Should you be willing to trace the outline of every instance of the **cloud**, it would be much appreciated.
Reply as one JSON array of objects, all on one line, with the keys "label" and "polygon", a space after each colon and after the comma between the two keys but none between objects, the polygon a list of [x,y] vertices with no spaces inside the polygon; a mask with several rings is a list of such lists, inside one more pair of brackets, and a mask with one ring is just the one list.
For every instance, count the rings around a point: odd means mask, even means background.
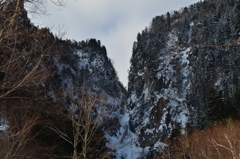
[{"label": "cloud", "polygon": [[47,9],[50,14],[50,16],[43,17],[40,19],[35,20],[35,23],[47,26],[56,26],[52,30],[56,32],[57,25],[64,25],[67,29],[67,38],[80,41],[89,38],[95,38],[101,40],[101,43],[107,47],[108,55],[114,62],[114,67],[115,67],[120,79],[125,86],[127,86],[127,78],[128,74],[127,70],[129,69],[130,65],[129,61],[132,53],[132,47],[133,43],[136,39],[137,33],[142,31],[145,27],[149,25],[153,17],[164,14],[168,11],[178,10],[181,8],[197,2],[197,0],[183,0],[185,1],[177,0],[78,0],[74,1],[72,0],[66,2],[66,7],[60,9],[53,5],[49,4]]}]

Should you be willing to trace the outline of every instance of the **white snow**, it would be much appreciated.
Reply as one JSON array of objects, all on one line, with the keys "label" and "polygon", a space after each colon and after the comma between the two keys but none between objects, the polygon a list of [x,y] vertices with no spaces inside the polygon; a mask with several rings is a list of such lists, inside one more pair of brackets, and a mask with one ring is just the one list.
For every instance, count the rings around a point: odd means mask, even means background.
[{"label": "white snow", "polygon": [[154,132],[153,133],[154,129],[146,129],[145,132],[145,134],[153,134]]},{"label": "white snow", "polygon": [[138,71],[138,76],[143,76],[144,74],[144,72],[142,71]]},{"label": "white snow", "polygon": [[113,154],[117,157],[115,158],[119,159],[123,158],[130,159],[136,159],[138,158],[141,151],[141,147],[140,149],[139,144],[137,141],[137,135],[133,133],[129,130],[128,124],[129,120],[129,115],[126,106],[124,112],[126,113],[123,115],[121,120],[120,122],[121,126],[120,131],[119,131],[117,136],[110,136],[109,134],[105,134],[106,139],[110,142],[107,145],[107,147],[111,148],[116,150],[117,151]]},{"label": "white snow", "polygon": [[194,26],[194,22],[191,22],[190,25],[191,27]]},{"label": "white snow", "polygon": [[[170,129],[174,126],[170,124],[166,125],[166,117],[169,112],[173,118],[173,123],[179,123],[182,129],[183,134],[188,120],[188,116],[189,112],[187,108],[186,99],[187,92],[191,85],[191,81],[187,80],[189,73],[189,64],[188,55],[191,54],[191,48],[187,48],[176,45],[178,39],[176,34],[174,30],[173,32],[169,33],[169,39],[167,42],[167,48],[168,52],[164,52],[159,59],[160,61],[158,69],[157,78],[159,79],[163,79],[163,82],[169,87],[160,89],[162,90],[154,93],[154,104],[156,105],[160,98],[168,99],[167,108],[164,109],[163,114],[161,121],[161,125],[160,125],[158,130],[161,131],[166,128]],[[176,74],[178,74],[180,73],[182,80],[181,82],[175,80]],[[175,64],[178,68],[180,66],[179,70],[175,70],[173,67]],[[190,25],[192,26],[195,24],[191,23]],[[171,111],[165,111],[169,109]],[[171,61],[176,60],[173,62]]]},{"label": "white snow", "polygon": [[143,126],[147,125],[149,122],[149,118],[145,118],[142,123]]},{"label": "white snow", "polygon": [[221,84],[222,78],[217,78],[219,79],[215,82],[215,86],[220,86]]}]

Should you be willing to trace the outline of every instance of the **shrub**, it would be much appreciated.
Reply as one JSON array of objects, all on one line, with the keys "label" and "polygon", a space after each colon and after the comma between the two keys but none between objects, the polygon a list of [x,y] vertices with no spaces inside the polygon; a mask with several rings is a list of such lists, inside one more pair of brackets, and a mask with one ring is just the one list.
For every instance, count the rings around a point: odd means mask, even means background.
[{"label": "shrub", "polygon": [[240,127],[240,121],[230,121],[224,124],[219,122],[214,124],[208,129],[204,131],[195,131],[190,134],[182,135],[177,139],[165,141],[170,145],[162,151],[160,157],[157,158],[162,159],[211,159],[215,158],[222,159],[236,159],[240,158],[240,133],[239,135]]}]

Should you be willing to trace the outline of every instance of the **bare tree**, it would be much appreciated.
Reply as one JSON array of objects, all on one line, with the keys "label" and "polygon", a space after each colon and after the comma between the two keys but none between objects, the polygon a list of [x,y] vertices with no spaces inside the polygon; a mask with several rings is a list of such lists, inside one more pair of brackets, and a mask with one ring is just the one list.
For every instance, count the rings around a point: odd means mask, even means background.
[{"label": "bare tree", "polygon": [[[15,158],[28,158],[24,154],[26,147],[34,138],[36,134],[32,134],[33,128],[40,122],[40,114],[32,113],[38,110],[40,110],[35,108],[42,106],[40,101],[37,99],[45,100],[41,93],[41,87],[52,74],[52,57],[53,49],[56,53],[55,43],[56,39],[49,31],[49,29],[39,29],[31,25],[28,19],[26,11],[22,8],[25,2],[29,2],[37,6],[42,1],[32,0],[1,0],[0,3],[0,76],[0,113],[5,113],[8,124],[8,129],[3,132],[4,135],[0,137],[0,158],[8,159]],[[57,3],[62,1],[52,1]],[[22,110],[18,110],[20,106]]]},{"label": "bare tree", "polygon": [[48,29],[43,29],[39,30],[33,26],[29,26],[27,19],[23,18],[24,13],[20,11],[20,1],[16,1],[16,3],[6,5],[4,10],[1,11],[1,20],[0,33],[0,70],[1,74],[0,83],[0,98],[3,98],[13,93],[18,89],[25,87],[31,88],[32,86],[36,86],[44,82],[50,74],[47,64],[51,58],[50,57],[52,47],[54,44],[53,37],[45,31]]},{"label": "bare tree", "polygon": [[[104,121],[106,117],[106,110],[104,110],[104,97],[101,97],[95,93],[90,93],[83,87],[78,93],[78,97],[72,99],[72,97],[68,98],[69,105],[67,106],[68,110],[64,113],[61,113],[65,119],[67,123],[71,124],[71,130],[62,125],[63,126],[58,126],[54,125],[49,129],[51,129],[67,142],[71,144],[73,148],[73,152],[72,159],[87,158],[100,158],[109,157],[108,152],[111,150],[97,148],[98,144],[103,141],[102,145],[99,147],[105,147],[105,143],[102,130],[101,130]],[[71,92],[69,95],[73,95]],[[102,135],[98,135],[102,133]]]},{"label": "bare tree", "polygon": [[[44,4],[46,1],[50,1],[58,6],[64,6],[64,0],[7,0],[1,0],[0,3],[0,47],[0,99],[5,97],[24,87],[32,88],[32,87],[43,83],[51,74],[51,69],[47,68],[53,63],[51,62],[52,58],[51,55],[53,52],[52,50],[56,42],[57,37],[53,37],[49,30],[50,29],[39,29],[31,25],[26,12],[24,8],[24,4],[28,3],[35,7],[31,9],[37,14],[41,14],[41,8],[45,8]],[[54,51],[56,55],[56,47]],[[63,35],[63,32],[58,35]]]},{"label": "bare tree", "polygon": [[202,131],[194,131],[190,134],[181,135],[176,139],[168,141],[169,146],[165,147],[162,151],[161,149],[159,157],[155,156],[158,159],[181,159],[186,158],[197,159],[201,158],[202,159],[211,159],[215,158],[220,159],[240,159],[240,136],[239,132],[240,128],[240,122],[236,121],[228,120],[230,121],[225,121],[226,123],[217,122],[206,130]]},{"label": "bare tree", "polygon": [[30,143],[31,143],[34,136],[34,135],[31,134],[33,129],[40,121],[39,115],[30,110],[14,110],[12,109],[7,112],[9,116],[8,121],[10,126],[6,131],[2,132],[3,134],[0,138],[0,157],[3,159],[11,159],[18,158],[18,159],[31,157],[30,156],[34,154],[32,153],[34,150],[29,154],[26,153],[26,146]]}]

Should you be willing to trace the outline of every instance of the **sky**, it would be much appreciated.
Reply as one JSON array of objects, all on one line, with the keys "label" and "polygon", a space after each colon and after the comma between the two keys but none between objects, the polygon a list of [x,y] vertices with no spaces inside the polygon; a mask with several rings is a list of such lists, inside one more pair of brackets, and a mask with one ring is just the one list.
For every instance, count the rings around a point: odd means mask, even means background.
[{"label": "sky", "polygon": [[65,38],[80,41],[93,38],[100,40],[102,45],[106,47],[108,56],[112,61],[118,75],[119,79],[125,87],[127,87],[128,79],[128,71],[130,67],[130,60],[132,53],[133,42],[136,41],[137,34],[150,25],[150,23],[155,16],[164,14],[175,10],[179,10],[184,7],[195,3],[199,0],[66,0],[64,8],[55,6],[51,3],[46,3],[47,15],[43,15],[35,17],[30,16],[33,23],[41,27],[49,27],[54,34],[58,34],[60,29],[62,32],[66,32]]}]

